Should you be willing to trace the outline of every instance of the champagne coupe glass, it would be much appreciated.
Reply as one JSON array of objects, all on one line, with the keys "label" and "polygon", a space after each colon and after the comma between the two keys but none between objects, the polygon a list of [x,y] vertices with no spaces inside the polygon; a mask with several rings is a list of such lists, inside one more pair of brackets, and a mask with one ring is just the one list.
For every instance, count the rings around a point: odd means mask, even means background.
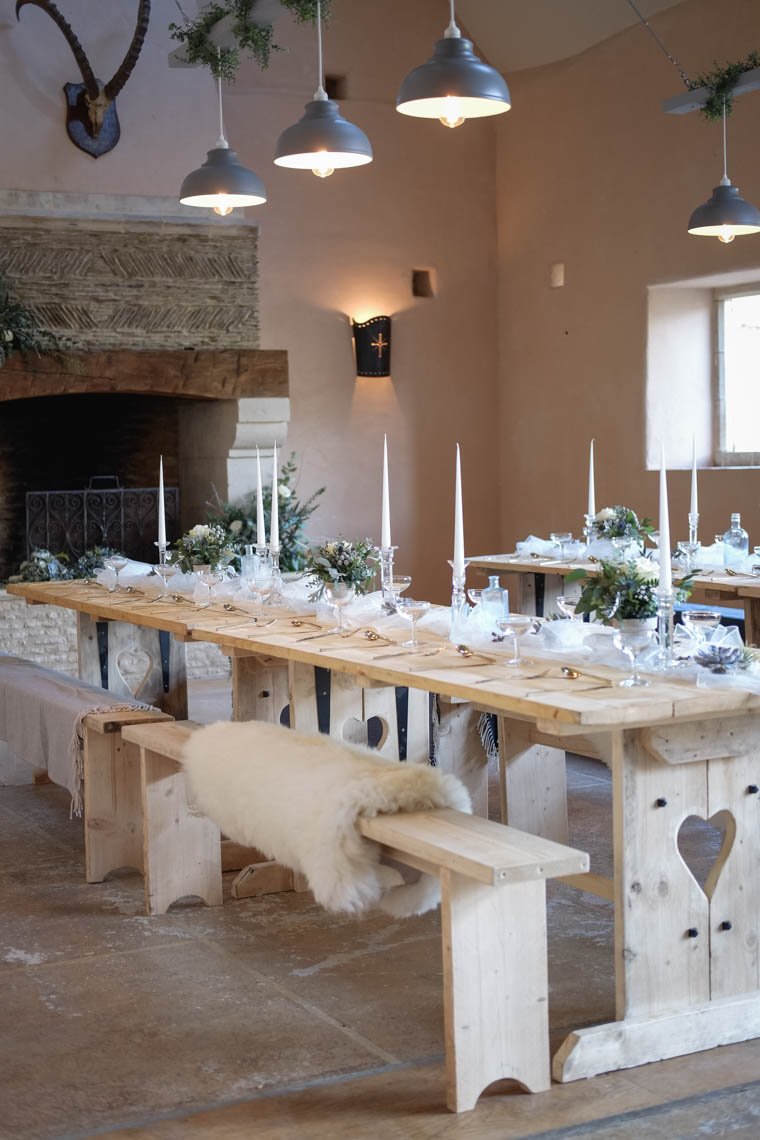
[{"label": "champagne coupe glass", "polygon": [[556,602],[559,609],[563,615],[572,619],[578,619],[582,620],[584,614],[576,612],[576,608],[580,601],[580,597],[570,597],[566,595],[556,597]]},{"label": "champagne coupe glass", "polygon": [[258,615],[262,616],[264,612],[264,601],[273,591],[275,584],[275,578],[271,563],[262,560],[254,571],[251,577],[246,579],[246,586],[258,601]]},{"label": "champagne coupe glass", "polygon": [[333,633],[344,633],[343,616],[343,608],[351,602],[355,596],[354,586],[347,582],[336,581],[325,585],[324,593],[329,605],[337,611],[337,625],[326,632]]},{"label": "champagne coupe glass", "polygon": [[391,579],[391,587],[394,599],[397,602],[399,598],[410,585],[412,580],[410,575],[398,575],[394,574]]},{"label": "champagne coupe glass", "polygon": [[514,652],[513,657],[504,661],[505,666],[513,667],[532,664],[532,662],[523,658],[520,652],[519,638],[532,626],[534,619],[527,615],[514,613],[498,618],[495,623],[502,634],[508,634],[512,637],[514,645]]},{"label": "champagne coupe glass", "polygon": [[408,598],[399,598],[397,605],[398,613],[411,623],[412,631],[411,639],[402,643],[403,646],[413,649],[418,649],[420,645],[416,633],[416,629],[417,621],[426,613],[430,610],[431,604],[429,601],[419,600]]},{"label": "champagne coupe glass", "polygon": [[121,555],[114,555],[104,560],[104,565],[114,571],[116,579],[114,584],[108,587],[109,592],[113,592],[120,589],[119,580],[119,573],[125,568],[128,563],[128,559]]},{"label": "champagne coupe glass", "polygon": [[563,560],[565,551],[565,544],[571,542],[573,537],[571,532],[552,532],[550,535],[550,539],[559,549],[559,558]]},{"label": "champagne coupe glass", "polygon": [[467,591],[469,599],[475,607],[479,604],[481,600],[482,590],[481,588],[469,588]]},{"label": "champagne coupe glass", "polygon": [[684,610],[681,615],[683,624],[689,632],[696,640],[699,647],[703,645],[710,633],[720,625],[721,617],[720,612],[704,609],[697,610]]},{"label": "champagne coupe glass", "polygon": [[176,566],[166,562],[158,563],[154,568],[155,572],[161,579],[162,583],[162,591],[155,597],[160,598],[169,596],[168,585],[167,587],[168,580],[178,571]]},{"label": "champagne coupe glass", "polygon": [[614,637],[615,644],[628,658],[631,664],[631,675],[617,683],[622,687],[642,687],[649,686],[650,682],[641,678],[638,671],[638,659],[640,655],[651,643],[655,630],[656,619],[643,621],[639,619],[621,619],[619,626]]}]

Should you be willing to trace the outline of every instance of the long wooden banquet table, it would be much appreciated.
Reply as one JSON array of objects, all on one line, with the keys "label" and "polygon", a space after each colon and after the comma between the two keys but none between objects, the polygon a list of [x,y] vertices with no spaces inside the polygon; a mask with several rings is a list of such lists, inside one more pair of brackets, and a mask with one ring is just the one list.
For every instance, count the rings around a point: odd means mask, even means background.
[{"label": "long wooden banquet table", "polygon": [[[541,616],[551,613],[556,604],[556,597],[562,595],[566,576],[580,567],[593,575],[595,568],[594,563],[586,561],[568,562],[534,557],[520,558],[507,554],[476,556],[468,561],[470,568],[490,574],[506,575],[511,573],[517,577],[518,597],[512,608],[522,613]],[[732,573],[722,570],[705,570],[696,575],[690,600],[705,605],[743,608],[745,619],[745,642],[752,645],[760,645],[760,579],[751,575]]]},{"label": "long wooden banquet table", "polygon": [[[573,1031],[564,1041],[552,1062],[555,1080],[567,1081],[760,1036],[760,697],[740,689],[698,689],[692,682],[655,680],[647,689],[623,689],[614,685],[621,673],[599,666],[587,672],[569,655],[582,674],[573,680],[562,675],[559,659],[547,657],[513,676],[500,663],[458,658],[454,647],[433,657],[389,656],[394,649],[376,641],[331,637],[303,641],[310,631],[292,625],[292,616],[258,631],[225,613],[200,612],[186,603],[154,604],[70,583],[13,584],[8,591],[33,603],[66,606],[79,614],[80,666],[87,675],[103,657],[101,625],[109,627],[107,656],[133,646],[160,655],[157,698],[182,714],[182,648],[191,639],[216,643],[232,656],[235,716],[279,719],[280,702],[289,704],[293,728],[316,727],[314,666],[330,669],[338,699],[331,731],[345,736],[345,723],[389,707],[389,696],[402,686],[426,704],[431,693],[471,729],[476,710],[490,711],[499,717],[502,811],[512,826],[566,842],[565,749],[605,759],[613,771],[614,873],[611,881],[593,873],[570,878],[571,885],[614,901],[617,1021]],[[702,890],[678,852],[679,827],[689,815],[712,820],[725,828],[723,847]],[[470,781],[476,766],[484,784],[484,758],[465,748],[454,730],[447,748],[441,731],[439,758]],[[421,738],[410,750],[409,760],[425,761],[429,743]],[[177,672],[167,681],[167,665]]]}]

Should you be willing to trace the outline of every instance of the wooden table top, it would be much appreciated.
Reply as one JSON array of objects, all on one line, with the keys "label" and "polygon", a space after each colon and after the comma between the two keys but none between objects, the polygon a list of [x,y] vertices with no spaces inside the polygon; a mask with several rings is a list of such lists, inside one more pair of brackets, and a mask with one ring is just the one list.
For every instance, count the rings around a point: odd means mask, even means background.
[{"label": "wooden table top", "polygon": [[[595,572],[595,564],[588,561],[578,561],[572,562],[549,559],[517,556],[510,554],[476,556],[469,560],[469,567],[501,573],[535,573],[564,577],[576,569],[583,569],[592,574]],[[698,572],[694,579],[695,590],[705,588],[716,590],[733,597],[760,597],[760,577],[747,574],[729,574],[726,570],[716,569]]]},{"label": "wooden table top", "polygon": [[[760,711],[760,695],[734,689],[700,689],[691,681],[653,679],[647,689],[626,689],[616,686],[622,672],[609,667],[588,665],[588,672],[574,681],[560,675],[562,663],[584,670],[585,664],[569,652],[565,658],[551,657],[530,650],[534,665],[523,668],[520,676],[512,676],[503,664],[459,661],[453,647],[428,661],[420,656],[385,656],[398,651],[395,645],[354,641],[334,635],[305,641],[312,630],[290,627],[293,615],[286,615],[272,628],[239,627],[244,616],[200,610],[188,602],[149,603],[133,596],[123,597],[75,582],[11,583],[7,591],[33,604],[52,604],[87,614],[97,619],[116,621],[172,632],[180,639],[212,642],[234,655],[249,654],[286,659],[350,675],[360,684],[406,686],[468,701],[485,710],[534,723],[540,730],[555,736],[730,715],[742,715]],[[421,630],[423,640],[439,647],[447,644],[445,639]],[[389,635],[399,641],[404,636],[394,631]]]}]

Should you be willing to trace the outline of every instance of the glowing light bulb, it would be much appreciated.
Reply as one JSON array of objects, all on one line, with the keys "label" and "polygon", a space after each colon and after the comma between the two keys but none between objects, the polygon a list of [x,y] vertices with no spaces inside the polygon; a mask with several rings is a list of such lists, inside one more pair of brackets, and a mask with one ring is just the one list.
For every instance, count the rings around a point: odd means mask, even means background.
[{"label": "glowing light bulb", "polygon": [[[213,207],[214,213],[224,217],[229,215],[232,211],[234,207],[229,205],[219,204]],[[226,196],[220,193],[219,198],[221,199]]]},{"label": "glowing light bulb", "polygon": [[465,118],[461,112],[461,104],[458,98],[449,96],[444,98],[444,113],[440,118],[440,122],[447,127],[454,128],[459,126],[465,122]]},{"label": "glowing light bulb", "polygon": [[735,234],[729,225],[721,225],[721,231],[718,235],[718,240],[725,244],[728,244],[734,241]]},{"label": "glowing light bulb", "polygon": [[329,165],[329,161],[325,152],[318,152],[315,165],[312,169],[312,173],[319,178],[325,178],[331,176],[334,172],[334,168]]}]

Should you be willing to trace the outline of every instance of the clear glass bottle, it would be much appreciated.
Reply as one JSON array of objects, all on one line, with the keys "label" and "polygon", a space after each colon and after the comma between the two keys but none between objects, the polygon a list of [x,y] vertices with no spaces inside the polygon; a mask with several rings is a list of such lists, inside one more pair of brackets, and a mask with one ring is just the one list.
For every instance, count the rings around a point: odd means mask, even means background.
[{"label": "clear glass bottle", "polygon": [[255,553],[255,549],[253,545],[247,544],[245,547],[245,553],[241,558],[241,577],[244,581],[254,579],[258,561],[258,557]]},{"label": "clear glass bottle", "polygon": [[748,534],[741,526],[740,513],[732,513],[731,518],[731,528],[723,535],[724,564],[728,566],[736,564],[743,560],[748,555],[749,547],[749,539]]},{"label": "clear glass bottle", "polygon": [[489,576],[489,582],[488,587],[483,589],[480,596],[480,604],[484,616],[495,622],[499,618],[509,614],[508,591],[499,585],[499,576]]}]

